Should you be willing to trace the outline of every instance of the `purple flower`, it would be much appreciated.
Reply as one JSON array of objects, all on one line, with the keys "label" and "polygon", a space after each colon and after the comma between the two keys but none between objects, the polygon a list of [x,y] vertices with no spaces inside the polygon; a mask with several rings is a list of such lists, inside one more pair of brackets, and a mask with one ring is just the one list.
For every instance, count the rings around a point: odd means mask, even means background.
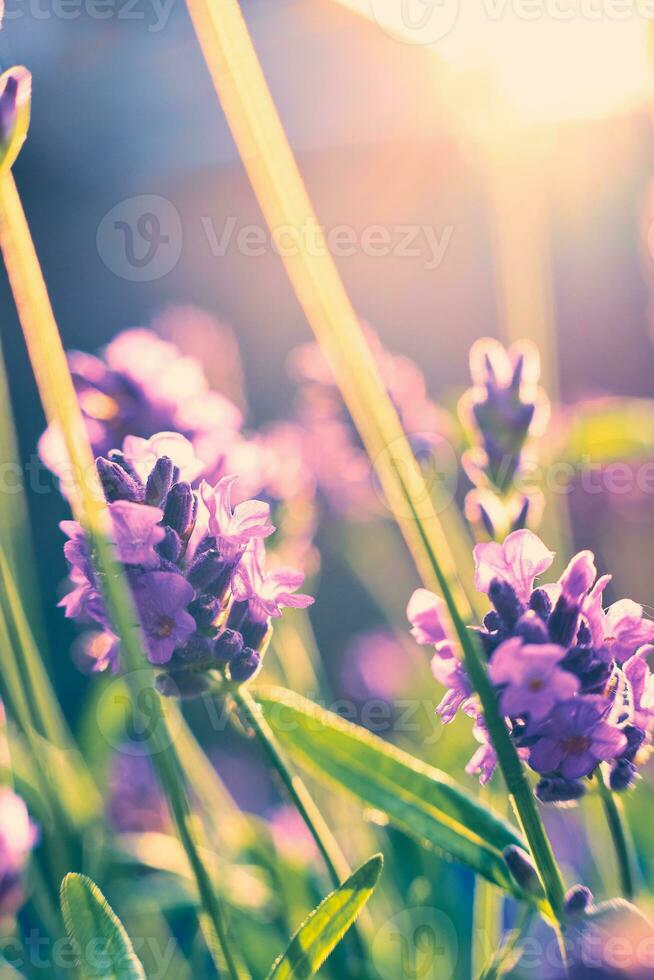
[{"label": "purple flower", "polygon": [[407,606],[407,617],[412,626],[411,633],[418,644],[435,644],[448,639],[451,633],[445,601],[428,590],[420,587],[412,595]]},{"label": "purple flower", "polygon": [[0,788],[0,915],[7,916],[14,914],[23,902],[24,893],[23,880],[29,856],[38,839],[38,829],[30,818],[25,802],[6,785]]},{"label": "purple flower", "polygon": [[264,568],[264,547],[260,538],[255,538],[241,560],[235,571],[232,586],[233,595],[237,602],[248,601],[248,615],[250,619],[259,622],[266,622],[268,618],[281,616],[282,607],[305,608],[314,603],[313,597],[295,591],[302,585],[304,577],[302,573],[289,568],[279,568],[267,573]]},{"label": "purple flower", "polygon": [[465,768],[466,773],[470,775],[478,775],[480,783],[484,785],[489,782],[497,766],[497,757],[490,741],[488,731],[481,715],[478,715],[473,730],[474,737],[480,744]]},{"label": "purple flower", "polygon": [[628,744],[623,732],[605,720],[611,703],[600,696],[579,696],[557,705],[539,730],[540,738],[530,751],[529,764],[539,773],[558,773],[566,779],[576,779],[590,774],[601,761],[607,761],[618,757]]},{"label": "purple flower", "polygon": [[62,521],[59,526],[69,539],[64,546],[64,553],[69,566],[69,578],[74,588],[57,604],[64,609],[66,618],[80,618],[92,620],[108,626],[105,604],[95,573],[87,538],[79,523],[75,521]]},{"label": "purple flower", "polygon": [[164,513],[158,508],[126,501],[117,501],[109,505],[115,543],[119,560],[127,564],[153,568],[160,562],[160,557],[155,550],[155,546],[161,543],[165,536],[165,530],[160,524]]},{"label": "purple flower", "polygon": [[132,578],[132,590],[146,641],[148,652],[148,659],[154,664],[165,664],[170,660],[176,648],[182,646],[196,630],[196,622],[186,609],[194,597],[194,590],[182,575],[174,572],[149,571]]},{"label": "purple flower", "polygon": [[644,618],[642,606],[628,599],[623,599],[610,606],[605,615],[603,646],[609,650],[611,655],[620,665],[634,654],[639,647],[654,640],[654,622]]},{"label": "purple flower", "polygon": [[647,663],[645,656],[652,651],[652,647],[643,647],[640,651],[625,662],[623,668],[624,674],[630,687],[633,710],[632,724],[644,732],[650,731],[654,725],[654,678]]},{"label": "purple flower", "polygon": [[158,460],[165,456],[171,460],[177,469],[179,479],[192,482],[203,472],[204,464],[197,457],[192,443],[181,434],[174,432],[159,432],[147,439],[135,436],[127,436],[123,443],[123,454],[144,484]]},{"label": "purple flower", "polygon": [[79,669],[84,673],[102,672],[108,670],[113,674],[118,672],[120,664],[120,644],[118,639],[109,629],[101,632],[95,631],[90,631],[82,635],[75,641],[72,652],[73,659]]},{"label": "purple flower", "polygon": [[561,593],[571,602],[578,602],[591,590],[596,577],[597,572],[594,562],[594,554],[587,550],[579,553],[570,561],[560,580]]},{"label": "purple flower", "polygon": [[110,774],[107,817],[112,827],[119,833],[166,833],[170,827],[170,820],[166,803],[162,795],[150,760],[147,755],[137,755],[129,751],[129,747],[125,750],[118,749],[114,757]]},{"label": "purple flower", "polygon": [[465,668],[460,660],[455,654],[452,645],[445,641],[437,645],[435,654],[431,662],[432,673],[437,681],[447,688],[447,692],[436,709],[444,724],[451,723],[459,709],[470,712],[471,708],[477,702],[472,698],[473,692]]},{"label": "purple flower", "polygon": [[531,531],[524,529],[509,534],[502,545],[495,542],[482,543],[474,546],[475,572],[475,586],[478,591],[488,594],[491,584],[496,580],[507,583],[512,586],[521,602],[528,604],[535,578],[549,568],[554,558],[554,553],[548,550],[540,539]]},{"label": "purple flower", "polygon": [[[106,456],[129,436],[146,440],[160,432],[180,433],[191,441],[202,459],[200,472],[214,473],[230,447],[240,439],[241,413],[229,399],[210,389],[200,362],[194,357],[184,356],[176,346],[146,329],[131,329],[117,335],[100,357],[74,351],[68,355],[71,372],[91,443],[96,455]],[[39,453],[46,466],[64,481],[68,478],[69,465],[60,432],[52,424],[39,441]]]},{"label": "purple flower", "polygon": [[471,421],[481,437],[482,448],[468,455],[466,466],[477,485],[483,482],[475,477],[474,471],[479,470],[503,495],[511,487],[521,462],[522,451],[529,435],[537,426],[541,428],[547,418],[547,402],[537,385],[540,371],[538,351],[529,343],[516,344],[507,351],[496,339],[484,338],[473,344],[470,355],[470,367],[474,386],[461,400],[460,413],[464,422]]},{"label": "purple flower", "polygon": [[231,491],[237,476],[225,476],[213,488],[204,480],[200,486],[200,494],[208,513],[208,532],[216,538],[218,549],[223,559],[233,558],[244,551],[251,540],[265,538],[274,532],[274,526],[269,522],[270,510],[269,504],[256,500],[249,500],[238,504],[233,509],[231,503]]},{"label": "purple flower", "polygon": [[491,679],[495,685],[506,685],[500,696],[500,706],[504,716],[517,717],[529,715],[531,722],[538,722],[545,718],[558,702],[571,698],[578,692],[580,684],[579,679],[569,672],[560,668],[559,664],[566,652],[563,648],[554,644],[526,645],[518,637],[507,640],[495,650],[489,669]]}]

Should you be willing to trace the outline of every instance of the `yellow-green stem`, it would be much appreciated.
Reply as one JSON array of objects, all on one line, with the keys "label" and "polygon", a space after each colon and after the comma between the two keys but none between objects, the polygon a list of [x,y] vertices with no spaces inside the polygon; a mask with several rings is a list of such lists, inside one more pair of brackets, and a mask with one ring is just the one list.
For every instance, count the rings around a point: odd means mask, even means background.
[{"label": "yellow-green stem", "polygon": [[[108,512],[95,467],[93,456],[46,286],[13,176],[10,172],[0,176],[0,243],[35,377],[48,421],[57,427],[64,441],[71,478],[71,504],[75,515],[88,534],[113,628],[119,638],[135,711],[140,711],[142,692],[152,690],[154,673],[149,669],[129,588],[110,542]],[[204,912],[201,922],[218,969],[226,962],[231,980],[239,980],[247,975],[232,954],[221,906],[199,852],[192,829],[190,813],[174,748],[170,740],[159,696],[155,696],[149,703],[154,712],[154,735],[149,744],[154,764],[193,872]]]},{"label": "yellow-green stem", "polygon": [[[463,587],[434,504],[382,380],[374,358],[336,268],[276,110],[237,0],[186,0],[189,12],[213,82],[259,203],[272,233],[282,227],[295,230],[297,248],[284,251],[283,259],[292,286],[330,366],[378,476],[390,510],[401,529],[425,585],[442,592],[461,643],[470,680],[480,699],[489,731],[508,790],[538,868],[554,918],[562,921],[564,886],[521,763],[504,722],[478,646],[465,626],[472,616],[472,604]],[[319,247],[307,248],[307,233]],[[466,533],[458,524],[449,533]]]}]

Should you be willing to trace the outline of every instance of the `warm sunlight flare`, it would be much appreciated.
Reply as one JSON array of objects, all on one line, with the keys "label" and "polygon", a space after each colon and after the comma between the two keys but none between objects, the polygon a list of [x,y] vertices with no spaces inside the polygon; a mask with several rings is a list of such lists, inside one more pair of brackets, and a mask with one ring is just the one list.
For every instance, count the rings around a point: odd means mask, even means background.
[{"label": "warm sunlight flare", "polygon": [[635,0],[482,0],[472,3],[455,0],[337,0],[349,8],[377,22],[388,34],[404,43],[425,47],[459,71],[479,73],[484,87],[492,83],[505,105],[523,121],[530,122],[596,117],[627,108],[644,97],[650,77],[648,33],[654,20],[654,3]]}]

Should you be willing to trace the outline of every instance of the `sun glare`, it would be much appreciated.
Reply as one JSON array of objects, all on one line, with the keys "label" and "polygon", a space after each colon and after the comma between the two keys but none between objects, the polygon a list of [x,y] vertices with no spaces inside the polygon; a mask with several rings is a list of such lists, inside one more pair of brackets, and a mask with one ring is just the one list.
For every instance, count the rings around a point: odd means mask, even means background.
[{"label": "sun glare", "polygon": [[461,4],[459,0],[339,0],[343,5],[377,22],[386,33],[405,43],[427,48],[458,71],[480,74],[491,82],[506,107],[525,123],[605,116],[641,101],[651,79],[647,36],[654,18],[654,4],[639,4],[637,0],[482,0],[481,4]]}]

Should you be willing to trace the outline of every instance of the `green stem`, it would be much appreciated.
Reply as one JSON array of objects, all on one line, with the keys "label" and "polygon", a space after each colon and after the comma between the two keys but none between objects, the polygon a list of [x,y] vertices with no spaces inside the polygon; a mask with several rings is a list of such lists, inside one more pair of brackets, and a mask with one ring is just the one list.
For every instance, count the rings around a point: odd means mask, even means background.
[{"label": "green stem", "polygon": [[[149,743],[155,767],[165,792],[198,887],[198,892],[206,914],[200,917],[203,928],[209,934],[210,948],[219,972],[226,961],[232,980],[241,980],[245,973],[238,970],[227,942],[222,910],[196,846],[191,828],[191,814],[183,789],[176,756],[169,735],[160,699],[153,689],[154,677],[145,654],[142,637],[128,584],[108,537],[110,523],[106,502],[99,482],[87,433],[54,314],[22,204],[12,173],[0,174],[0,245],[40,395],[49,422],[58,426],[64,441],[71,473],[76,478],[70,494],[73,511],[88,535],[112,626],[119,639],[131,692],[134,711],[143,714],[142,699],[147,698],[148,722],[154,721],[158,736]],[[216,944],[222,946],[222,958],[217,955]]]},{"label": "green stem", "polygon": [[[273,732],[263,715],[261,708],[245,687],[235,687],[231,693],[242,714],[256,735],[271,765],[280,778],[289,796],[312,836],[323,858],[335,888],[351,875],[351,869],[337,842],[302,779],[290,769],[279,747]],[[361,968],[366,974],[365,965],[367,961],[366,944],[355,922],[350,934]]]},{"label": "green stem", "polygon": [[[563,909],[565,890],[564,883],[541,819],[523,766],[499,709],[497,696],[488,676],[478,645],[462,618],[448,582],[432,549],[419,517],[416,512],[416,525],[423,536],[440,588],[462,648],[466,667],[472,686],[479,696],[487,728],[509,795],[510,800],[528,843],[554,917],[560,924],[564,921]],[[407,491],[407,503],[412,504],[411,495]]]},{"label": "green stem", "polygon": [[607,784],[600,767],[595,774],[600,797],[615,851],[622,894],[627,899],[633,899],[635,892],[635,863],[631,844],[625,824],[624,812],[621,801],[616,799],[615,795]]},{"label": "green stem", "polygon": [[[213,885],[196,843],[193,827],[193,818],[182,781],[179,759],[173,744],[162,706],[153,731],[160,733],[150,746],[150,757],[165,795],[198,888],[201,902],[208,916],[231,980],[241,980],[248,975],[243,965],[233,952],[227,924]],[[205,928],[205,934],[216,965],[220,965],[220,957],[210,930],[208,936]]]},{"label": "green stem", "polygon": [[270,763],[279,776],[285,788],[312,836],[324,860],[335,888],[339,886],[351,873],[347,862],[330,830],[301,778],[291,771],[259,706],[245,687],[238,687],[233,690],[232,694],[240,710],[257,737]]}]

